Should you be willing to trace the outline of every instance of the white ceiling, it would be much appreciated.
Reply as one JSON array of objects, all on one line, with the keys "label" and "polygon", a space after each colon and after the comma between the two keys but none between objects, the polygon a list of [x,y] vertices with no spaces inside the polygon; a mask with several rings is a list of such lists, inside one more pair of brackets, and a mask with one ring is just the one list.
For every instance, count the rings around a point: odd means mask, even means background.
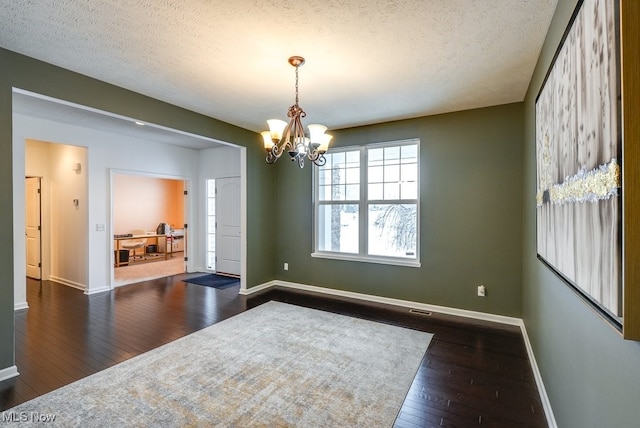
[{"label": "white ceiling", "polygon": [[294,102],[295,69],[286,62],[290,55],[304,55],[307,63],[300,68],[300,105],[307,113],[306,123],[322,123],[333,129],[522,101],[558,0],[268,0],[52,0],[30,1],[0,0],[0,46],[254,131],[266,129],[266,118],[284,118],[288,107]]}]

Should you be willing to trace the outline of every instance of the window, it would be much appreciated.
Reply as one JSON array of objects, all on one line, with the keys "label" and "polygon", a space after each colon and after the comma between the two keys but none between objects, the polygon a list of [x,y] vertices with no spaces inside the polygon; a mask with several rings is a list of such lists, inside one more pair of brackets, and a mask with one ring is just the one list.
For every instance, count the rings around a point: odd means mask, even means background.
[{"label": "window", "polygon": [[415,266],[419,266],[418,240],[419,174],[419,139],[386,143],[333,150],[325,155],[327,161],[324,166],[316,168],[314,174],[315,246],[314,257],[336,258]]},{"label": "window", "polygon": [[207,221],[206,226],[206,258],[207,270],[215,271],[216,267],[216,250],[215,246],[216,240],[216,179],[208,179],[206,182],[206,189],[207,193],[206,204],[207,207],[206,214]]}]

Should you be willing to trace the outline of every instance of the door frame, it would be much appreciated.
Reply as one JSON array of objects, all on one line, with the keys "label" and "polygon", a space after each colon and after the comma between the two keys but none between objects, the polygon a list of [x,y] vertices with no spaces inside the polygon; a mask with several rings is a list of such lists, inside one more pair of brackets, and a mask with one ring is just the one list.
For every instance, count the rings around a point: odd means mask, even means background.
[{"label": "door frame", "polygon": [[[191,238],[190,234],[193,233],[193,210],[191,206],[194,198],[187,197],[192,195],[192,180],[188,177],[157,173],[142,172],[135,170],[127,170],[111,168],[109,170],[110,177],[109,202],[109,217],[107,230],[108,236],[114,236],[114,177],[117,175],[127,175],[181,181],[184,183],[184,189],[187,193],[185,202],[183,206],[184,211],[183,216],[185,223],[189,226],[185,228],[184,247],[183,255],[188,259],[184,263],[184,272],[188,272],[192,270],[193,262],[193,258],[188,256],[191,252],[190,244]],[[110,238],[109,251],[110,256],[109,263],[109,289],[114,289],[118,287],[115,284],[115,249],[114,240]]]}]

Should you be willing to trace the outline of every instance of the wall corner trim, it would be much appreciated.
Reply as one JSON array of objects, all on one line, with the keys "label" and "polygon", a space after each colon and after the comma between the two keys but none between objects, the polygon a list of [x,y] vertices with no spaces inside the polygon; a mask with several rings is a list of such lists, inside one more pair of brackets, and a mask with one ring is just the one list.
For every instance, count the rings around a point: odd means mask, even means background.
[{"label": "wall corner trim", "polygon": [[558,428],[555,418],[547,392],[541,375],[525,325],[523,320],[521,320],[520,325],[530,363],[538,389],[540,397],[549,428]]},{"label": "wall corner trim", "polygon": [[240,289],[239,292],[240,295],[249,295],[275,286],[278,285],[278,281],[270,281],[265,283],[249,288]]},{"label": "wall corner trim", "polygon": [[329,288],[296,283],[277,280],[273,280],[245,290],[240,290],[240,295],[248,295],[277,286],[344,297],[379,303],[418,309],[463,317],[512,325],[520,327],[527,352],[549,428],[558,428],[551,406],[533,351],[523,319],[498,315],[455,308],[427,304],[397,299],[383,297],[339,290]]},{"label": "wall corner trim", "polygon": [[112,289],[108,287],[102,287],[100,288],[92,289],[88,289],[84,290],[84,294],[87,295],[91,295],[106,292],[111,291]]},{"label": "wall corner trim", "polygon": [[2,369],[0,369],[0,382],[17,376],[19,375],[19,373],[16,366],[15,365]]},{"label": "wall corner trim", "polygon": [[25,301],[23,302],[15,303],[14,306],[14,311],[22,310],[24,309],[28,309],[29,307],[27,301]]}]

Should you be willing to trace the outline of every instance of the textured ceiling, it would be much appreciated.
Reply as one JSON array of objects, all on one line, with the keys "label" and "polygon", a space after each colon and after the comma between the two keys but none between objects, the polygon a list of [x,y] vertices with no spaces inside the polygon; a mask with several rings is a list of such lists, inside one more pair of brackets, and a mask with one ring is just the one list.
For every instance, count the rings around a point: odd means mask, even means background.
[{"label": "textured ceiling", "polygon": [[558,0],[271,0],[109,0],[0,0],[0,46],[254,131],[264,130],[266,118],[283,117],[294,100],[294,69],[286,61],[290,55],[304,55],[307,63],[300,68],[300,105],[307,113],[306,123],[320,122],[332,129],[522,101]]}]

